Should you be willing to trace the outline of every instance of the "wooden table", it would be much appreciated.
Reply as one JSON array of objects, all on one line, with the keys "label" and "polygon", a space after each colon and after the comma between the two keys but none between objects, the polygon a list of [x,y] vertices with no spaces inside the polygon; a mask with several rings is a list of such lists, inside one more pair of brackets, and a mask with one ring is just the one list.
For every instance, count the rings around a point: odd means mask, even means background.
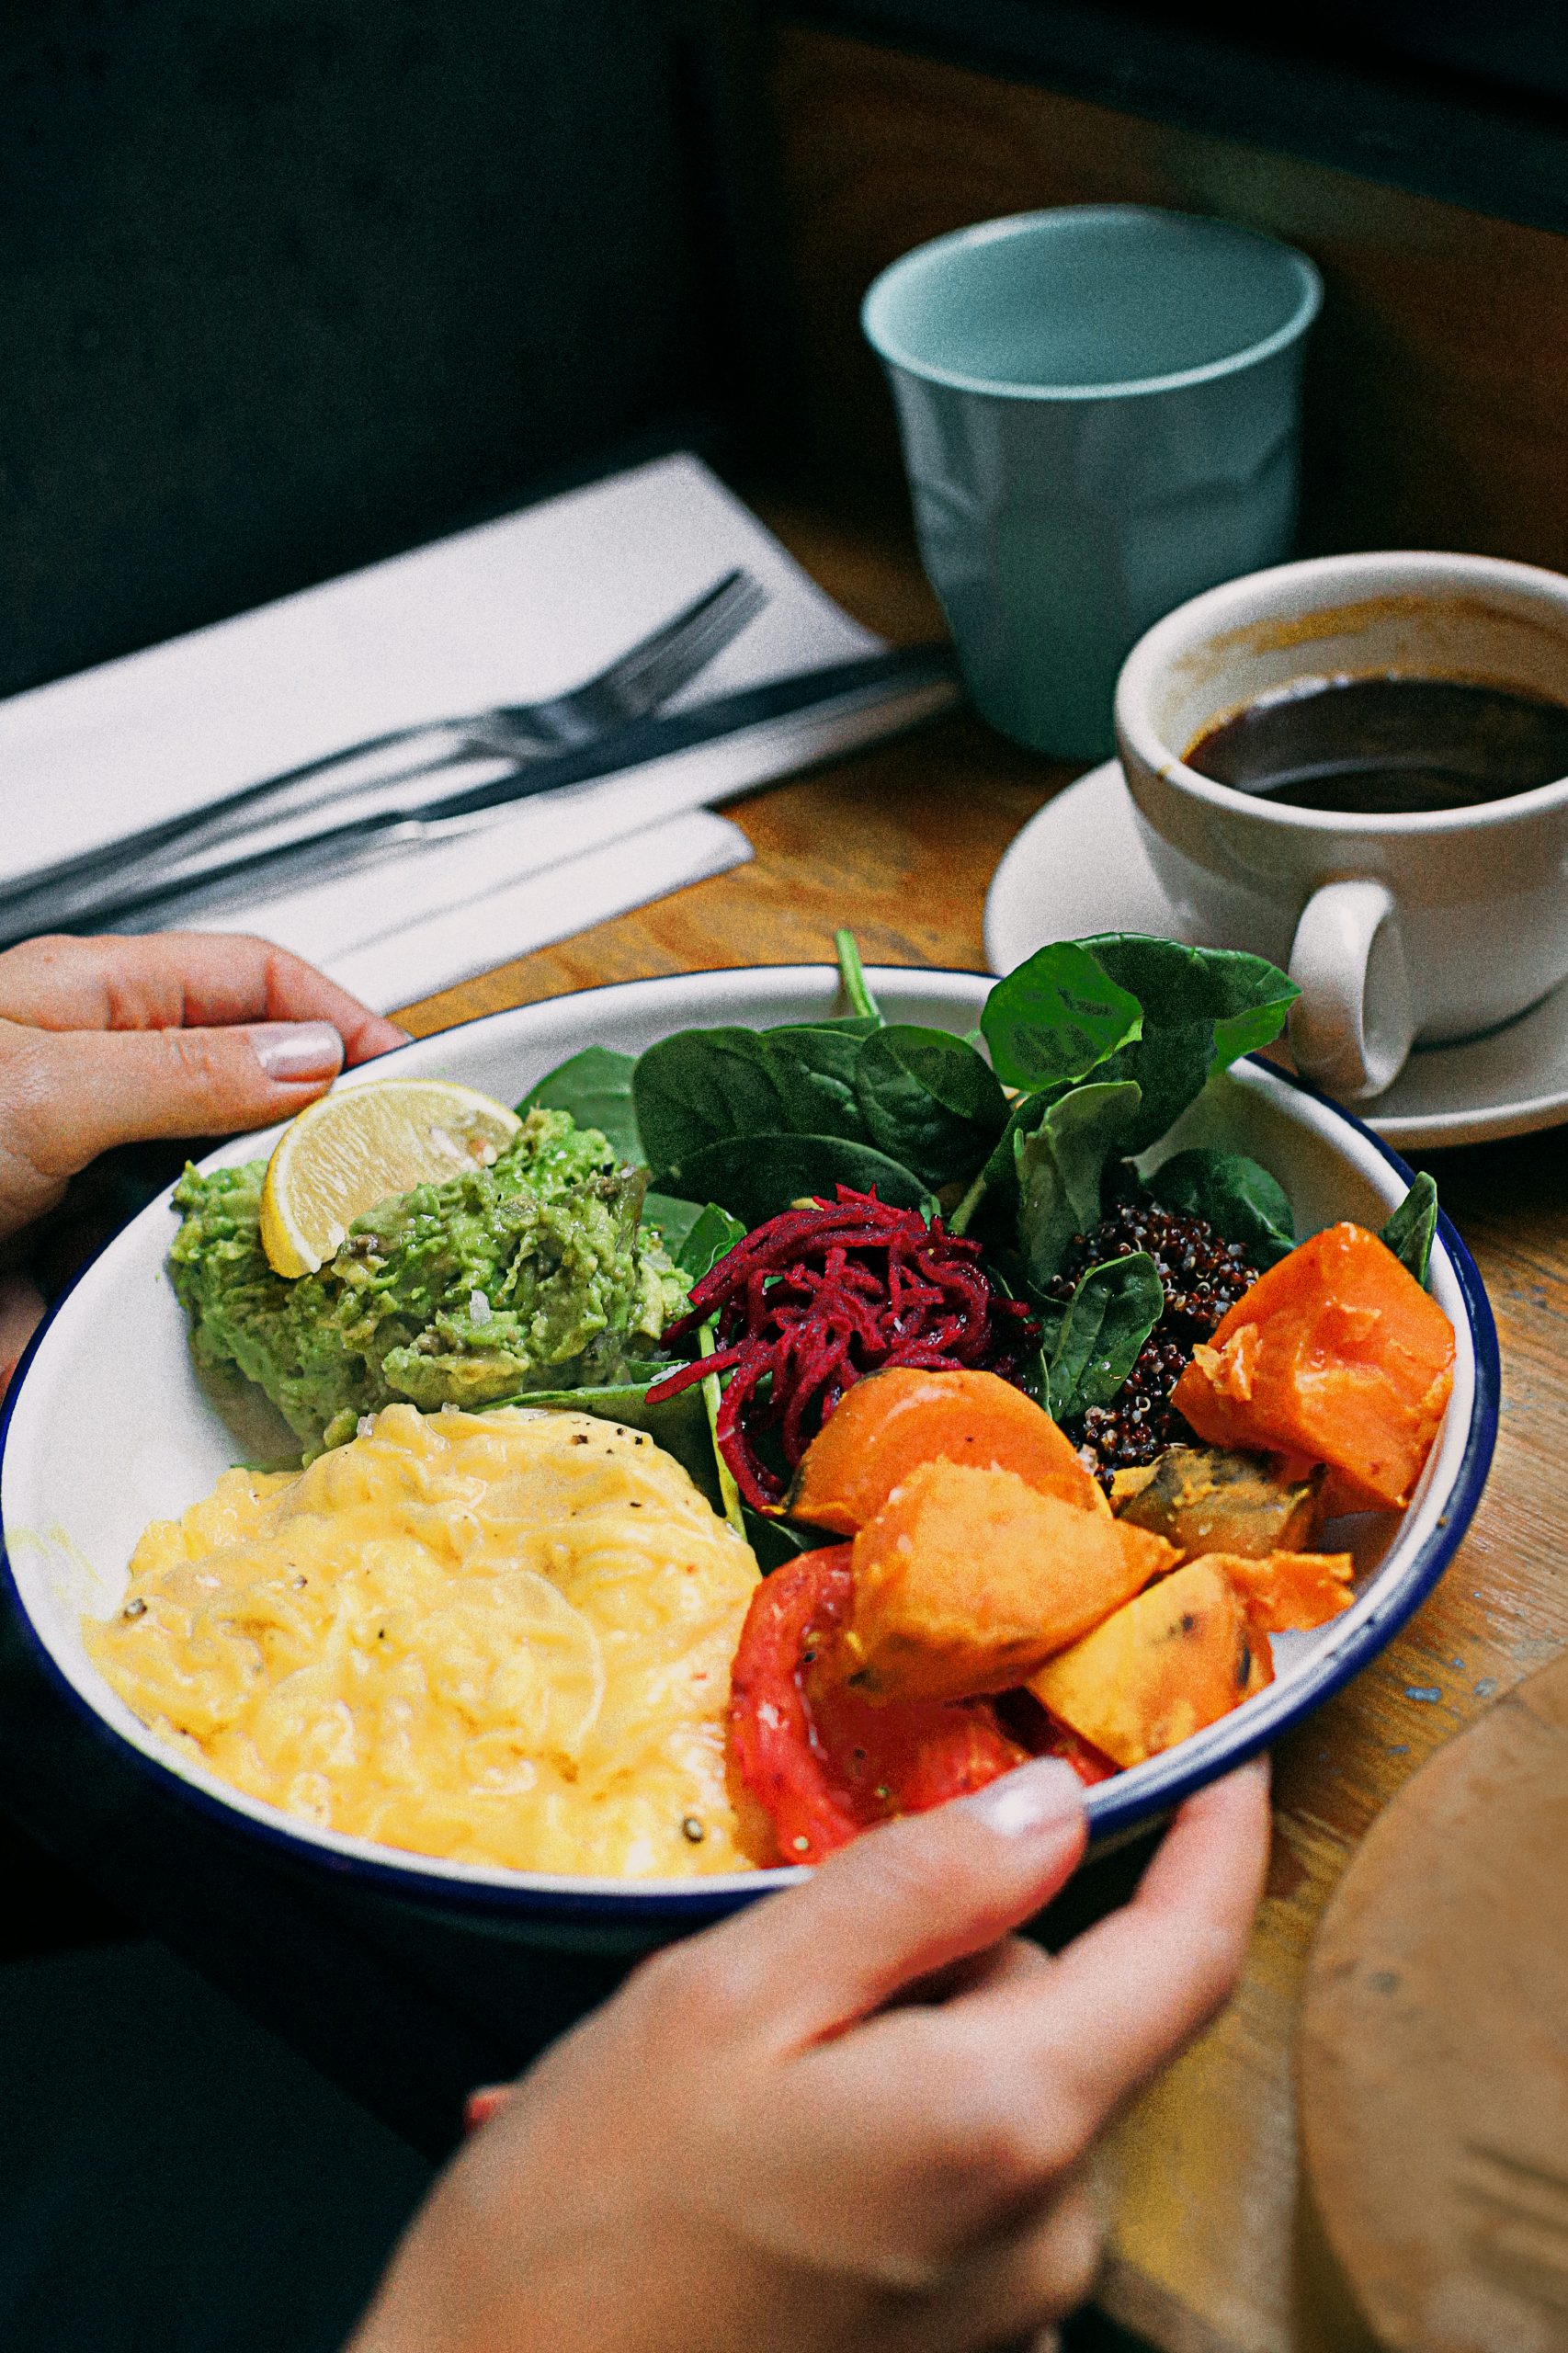
[{"label": "wooden table", "polygon": [[[1328,1892],[1374,1813],[1428,1753],[1517,1680],[1568,1645],[1568,1590],[1549,1485],[1551,1457],[1568,1433],[1568,1371],[1562,1351],[1568,1265],[1562,1137],[1551,1135],[1435,1157],[1443,1199],[1482,1266],[1500,1326],[1506,1375],[1503,1429],[1493,1480],[1471,1532],[1434,1597],[1374,1666],[1279,1745],[1274,1866],[1244,1987],[1227,2017],[1123,2119],[1105,2155],[1116,2226],[1100,2302],[1168,2353],[1337,2353],[1356,2340],[1301,2201],[1291,2081],[1292,2039],[1307,1947]],[[1020,753],[966,714],[730,808],[756,849],[756,862],[431,999],[403,1017],[421,1034],[460,1018],[608,980],[759,961],[826,960],[835,925],[852,922],[868,960],[982,969],[984,889],[1006,842],[1073,772]],[[895,530],[832,526],[809,509],[759,501],[768,519],[825,586],[862,619],[900,639],[931,633],[937,618],[915,564]]]}]

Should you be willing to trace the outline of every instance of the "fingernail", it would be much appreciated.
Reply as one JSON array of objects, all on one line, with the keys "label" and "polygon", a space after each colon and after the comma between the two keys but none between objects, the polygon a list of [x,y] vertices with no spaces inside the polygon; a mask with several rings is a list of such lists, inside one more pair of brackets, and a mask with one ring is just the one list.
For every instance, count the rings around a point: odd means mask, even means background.
[{"label": "fingernail", "polygon": [[343,1041],[337,1029],[329,1022],[261,1023],[251,1028],[249,1035],[260,1069],[268,1079],[286,1083],[332,1077],[343,1064]]},{"label": "fingernail", "polygon": [[1060,1758],[1047,1757],[1021,1766],[959,1803],[989,1829],[1005,1836],[1020,1836],[1073,1821],[1083,1813],[1084,1787],[1073,1767]]},{"label": "fingernail", "polygon": [[506,2085],[483,2086],[470,2092],[464,2103],[463,2128],[466,2133],[471,2133],[491,2119],[510,2095],[512,2086]]}]

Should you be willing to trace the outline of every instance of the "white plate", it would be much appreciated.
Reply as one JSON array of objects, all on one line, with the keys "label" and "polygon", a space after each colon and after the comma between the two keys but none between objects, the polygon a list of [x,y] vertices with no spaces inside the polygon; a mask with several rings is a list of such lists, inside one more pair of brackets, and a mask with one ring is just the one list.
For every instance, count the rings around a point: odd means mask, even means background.
[{"label": "white plate", "polygon": [[[992,970],[1006,974],[1044,944],[1105,930],[1132,930],[1172,938],[1187,938],[1147,857],[1118,761],[1108,762],[1075,781],[1032,818],[1006,851],[987,893],[983,936]],[[1535,1131],[1568,1120],[1568,985],[1567,982],[1529,1012],[1485,1037],[1459,1045],[1416,1049],[1394,1085],[1363,1111],[1368,1123],[1383,1139],[1412,1150],[1457,1145]]]},{"label": "white plate", "polygon": [[[59,1303],[31,1347],[0,1424],[0,1515],[9,1608],[17,1608],[43,1665],[103,1733],[195,1804],[315,1864],[389,1884],[414,1901],[506,1914],[521,1932],[654,1935],[714,1915],[795,1875],[782,1870],[659,1883],[554,1877],[435,1860],[315,1827],[233,1790],[199,1764],[163,1746],[102,1680],[80,1638],[83,1611],[108,1615],[124,1591],[130,1552],[149,1518],[175,1515],[209,1492],[236,1450],[192,1376],[184,1318],[165,1271],[174,1225],[165,1194],[113,1239]],[[1484,1294],[1463,1246],[1445,1222],[1433,1259],[1432,1286],[1459,1337],[1455,1385],[1446,1426],[1407,1513],[1356,1522],[1362,1574],[1354,1608],[1327,1629],[1278,1639],[1278,1681],[1217,1725],[1090,1792],[1094,1835],[1119,1836],[1275,1737],[1379,1651],[1435,1581],[1469,1522],[1489,1466],[1496,1423],[1496,1346]],[[383,1074],[447,1074],[513,1101],[562,1059],[592,1041],[635,1051],[682,1026],[804,1020],[835,1009],[837,975],[828,967],[785,967],[676,977],[607,987],[483,1018],[405,1048],[343,1082],[358,1085]],[[1346,1215],[1376,1226],[1404,1192],[1409,1172],[1367,1130],[1296,1082],[1261,1063],[1248,1063],[1210,1090],[1175,1133],[1180,1144],[1221,1139],[1269,1165],[1290,1191],[1303,1234]],[[979,975],[878,969],[870,979],[891,1016],[963,1032],[973,1025],[990,984]],[[269,1149],[278,1131],[225,1145],[205,1165],[242,1160]]]}]

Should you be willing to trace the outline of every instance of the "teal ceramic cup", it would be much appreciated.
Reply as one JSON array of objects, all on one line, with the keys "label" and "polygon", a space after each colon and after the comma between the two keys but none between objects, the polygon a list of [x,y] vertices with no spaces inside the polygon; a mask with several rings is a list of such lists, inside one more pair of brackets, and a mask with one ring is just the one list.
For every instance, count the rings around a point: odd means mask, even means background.
[{"label": "teal ceramic cup", "polygon": [[1057,209],[986,222],[921,245],[884,270],[866,294],[861,323],[892,384],[924,565],[949,617],[967,685],[981,712],[1004,733],[1043,753],[1087,757],[1110,752],[1113,690],[1121,660],[1146,628],[1197,592],[1286,557],[1296,522],[1301,344],[1321,303],[1321,280],[1310,259],[1271,238],[1218,221],[1131,206]]}]

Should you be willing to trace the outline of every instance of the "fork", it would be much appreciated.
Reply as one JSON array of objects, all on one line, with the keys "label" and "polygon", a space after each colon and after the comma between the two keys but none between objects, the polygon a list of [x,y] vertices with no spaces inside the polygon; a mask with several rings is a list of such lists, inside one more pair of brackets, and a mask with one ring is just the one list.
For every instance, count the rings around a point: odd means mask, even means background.
[{"label": "fork", "polygon": [[6,932],[72,920],[76,906],[97,901],[107,874],[147,891],[156,888],[165,850],[171,869],[233,838],[275,824],[278,847],[292,839],[289,823],[421,776],[477,760],[517,765],[576,748],[653,713],[703,670],[765,608],[767,594],[751,574],[736,568],[591,677],[562,694],[386,732],[226,795],[200,816],[166,820],[67,860],[0,891]]},{"label": "fork", "polygon": [[0,948],[40,927],[76,927],[84,921],[139,931],[199,924],[214,913],[314,881],[338,881],[415,847],[435,845],[506,820],[525,800],[618,776],[721,741],[770,731],[772,753],[790,745],[794,758],[764,765],[758,780],[824,756],[820,723],[826,715],[852,724],[861,714],[897,702],[901,724],[912,724],[949,706],[959,695],[950,652],[943,645],[890,648],[705,699],[684,712],[654,712],[578,745],[516,762],[489,761],[472,774],[432,784],[426,771],[381,786],[371,810],[343,801],[280,841],[277,828],[188,857],[180,847],[158,861],[153,874],[126,862],[68,894],[58,890],[22,910],[0,901]]}]

